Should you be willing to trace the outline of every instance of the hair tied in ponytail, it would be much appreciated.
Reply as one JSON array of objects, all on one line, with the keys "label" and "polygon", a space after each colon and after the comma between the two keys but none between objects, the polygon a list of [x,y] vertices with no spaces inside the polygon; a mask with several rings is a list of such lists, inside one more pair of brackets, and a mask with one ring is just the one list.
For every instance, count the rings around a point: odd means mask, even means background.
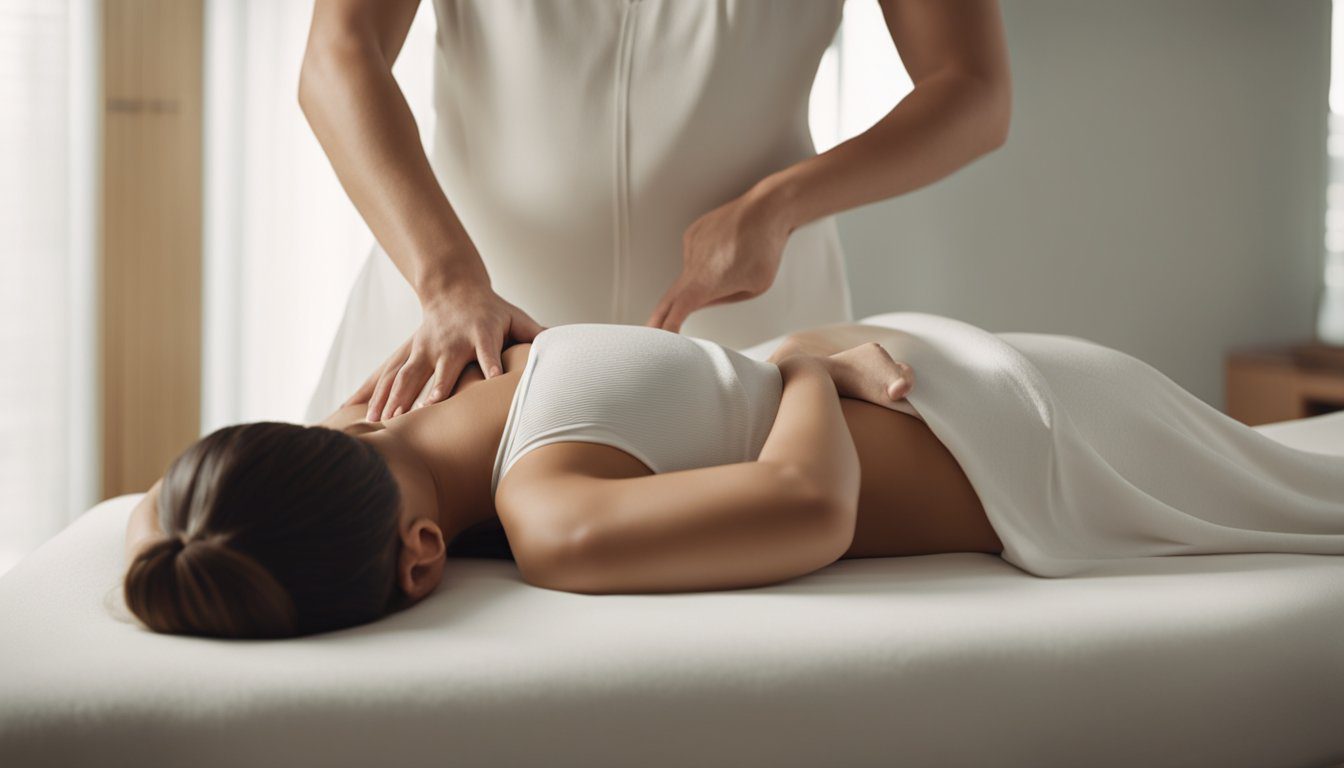
[{"label": "hair tied in ponytail", "polygon": [[126,605],[150,630],[167,633],[239,638],[274,638],[327,631],[373,620],[388,612],[396,595],[399,489],[384,459],[372,447],[339,430],[273,422],[259,422],[222,428],[197,441],[173,461],[164,475],[156,503],[165,536],[142,549],[129,566],[122,586]]}]

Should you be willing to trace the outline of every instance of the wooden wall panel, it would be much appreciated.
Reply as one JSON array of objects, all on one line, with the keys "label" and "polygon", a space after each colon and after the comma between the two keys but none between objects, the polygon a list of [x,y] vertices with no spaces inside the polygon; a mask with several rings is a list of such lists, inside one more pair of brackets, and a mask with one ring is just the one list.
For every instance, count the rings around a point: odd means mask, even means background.
[{"label": "wooden wall panel", "polygon": [[203,0],[105,0],[104,11],[103,292],[101,334],[103,369],[103,496],[145,490],[163,471],[169,461],[199,434],[201,351],[202,69]]}]

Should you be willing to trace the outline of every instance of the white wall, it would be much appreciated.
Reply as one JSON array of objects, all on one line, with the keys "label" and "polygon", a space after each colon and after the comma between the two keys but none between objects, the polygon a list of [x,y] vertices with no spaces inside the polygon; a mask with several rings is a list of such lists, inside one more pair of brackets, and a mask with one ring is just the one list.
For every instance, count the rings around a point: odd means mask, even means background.
[{"label": "white wall", "polygon": [[1004,0],[1015,87],[1013,127],[1006,147],[933,187],[841,216],[857,316],[899,309],[945,313],[997,331],[1059,332],[1087,337],[1143,358],[1207,401],[1222,406],[1222,355],[1232,345],[1309,337],[1313,329],[1322,265],[1330,5],[1324,0]]}]

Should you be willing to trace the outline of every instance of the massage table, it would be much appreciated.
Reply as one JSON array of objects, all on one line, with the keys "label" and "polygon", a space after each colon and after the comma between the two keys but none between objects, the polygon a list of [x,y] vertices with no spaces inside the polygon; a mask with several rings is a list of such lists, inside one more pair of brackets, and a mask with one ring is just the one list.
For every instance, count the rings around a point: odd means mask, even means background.
[{"label": "massage table", "polygon": [[[415,766],[1106,766],[1326,766],[1344,762],[1344,557],[1251,554],[1161,558],[1115,563],[1081,578],[1045,579],[1027,575],[992,555],[966,554],[843,561],[803,578],[768,587],[711,593],[629,596],[568,594],[527,586],[508,560],[450,560],[442,587],[419,606],[370,625],[304,639],[238,642],[155,635],[129,621],[118,593],[125,520],[138,495],[103,501],[0,579],[0,766]],[[1344,412],[1259,428],[1265,435],[1306,450],[1344,454]]]}]

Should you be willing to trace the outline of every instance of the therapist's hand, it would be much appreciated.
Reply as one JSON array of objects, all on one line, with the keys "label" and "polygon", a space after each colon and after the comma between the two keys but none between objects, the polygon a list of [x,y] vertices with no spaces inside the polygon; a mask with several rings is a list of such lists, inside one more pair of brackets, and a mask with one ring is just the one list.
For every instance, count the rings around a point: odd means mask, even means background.
[{"label": "therapist's hand", "polygon": [[782,254],[790,229],[763,195],[755,191],[749,192],[705,214],[690,225],[683,235],[683,270],[661,298],[646,324],[677,332],[689,314],[704,307],[745,300],[760,295],[770,288],[777,274]]},{"label": "therapist's hand", "polygon": [[529,342],[543,329],[528,314],[500,297],[483,281],[460,282],[422,303],[422,323],[415,333],[388,358],[344,405],[368,403],[367,420],[376,421],[392,418],[410,410],[431,376],[434,384],[418,406],[428,405],[443,399],[451,392],[463,368],[476,361],[487,379],[502,373],[501,352],[506,340]]}]

